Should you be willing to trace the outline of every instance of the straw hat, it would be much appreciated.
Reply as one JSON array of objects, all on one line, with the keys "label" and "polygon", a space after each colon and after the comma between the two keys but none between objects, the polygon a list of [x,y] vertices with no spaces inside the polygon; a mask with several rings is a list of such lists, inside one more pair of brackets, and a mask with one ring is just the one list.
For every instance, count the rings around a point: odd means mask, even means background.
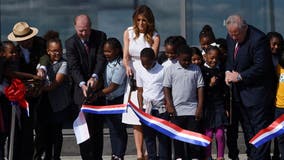
[{"label": "straw hat", "polygon": [[13,28],[13,32],[12,32],[8,35],[8,39],[11,41],[23,41],[29,39],[33,37],[38,33],[38,29],[34,27],[30,27],[26,22],[19,22],[15,24]]}]

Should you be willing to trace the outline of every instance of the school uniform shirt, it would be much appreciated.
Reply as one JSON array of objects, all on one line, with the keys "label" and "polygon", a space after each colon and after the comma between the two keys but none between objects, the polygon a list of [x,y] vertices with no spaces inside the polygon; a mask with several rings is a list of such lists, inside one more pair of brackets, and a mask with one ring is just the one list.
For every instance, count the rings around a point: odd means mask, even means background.
[{"label": "school uniform shirt", "polygon": [[142,97],[143,95],[143,101],[153,103],[153,108],[151,109],[159,109],[161,106],[154,105],[160,103],[158,102],[163,102],[164,98],[163,89],[163,81],[164,71],[163,66],[157,63],[155,63],[154,67],[149,70],[146,70],[144,67],[139,70],[139,73],[136,78],[137,87],[141,87],[143,88],[143,92]]},{"label": "school uniform shirt", "polygon": [[177,63],[177,59],[172,59],[174,60],[167,59],[169,60],[165,61],[162,65],[165,69],[172,65],[173,64]]},{"label": "school uniform shirt", "polygon": [[280,108],[284,108],[284,68],[283,68],[279,65],[277,65],[277,74],[279,77],[278,86],[276,96],[276,107]]},{"label": "school uniform shirt", "polygon": [[[67,78],[65,78],[65,80],[55,89],[48,92],[48,95],[49,99],[53,112],[58,112],[63,110],[71,104],[71,97],[70,92],[71,92],[69,84]],[[47,66],[47,72],[48,78],[50,81],[54,81],[56,77],[56,74],[62,74],[66,76],[67,76],[67,62],[63,59],[58,60],[60,61],[56,61],[51,64]]]},{"label": "school uniform shirt", "polygon": [[[204,96],[203,113],[204,127],[207,129],[212,128],[216,128],[222,126],[228,125],[228,121],[225,110],[225,88],[226,86],[224,78],[224,72],[220,70],[218,66],[213,68],[211,67],[206,63],[204,63],[204,65],[200,67],[202,72],[205,86],[204,89]],[[211,78],[215,76],[217,79],[215,85],[211,86],[210,87]]]},{"label": "school uniform shirt", "polygon": [[178,61],[177,63],[172,65],[166,69],[163,84],[164,87],[167,87],[172,89],[172,96],[175,109],[178,116],[182,116],[195,115],[197,106],[197,89],[204,86],[204,83],[201,71],[199,67],[200,66],[198,66],[194,64],[190,64],[187,68],[183,68]]},{"label": "school uniform shirt", "polygon": [[105,81],[103,82],[105,83],[104,86],[107,87],[112,83],[118,84],[119,86],[116,90],[106,95],[106,99],[108,100],[112,100],[115,98],[123,95],[125,91],[126,83],[126,73],[125,69],[123,65],[122,59],[116,59],[108,63],[104,74]]}]

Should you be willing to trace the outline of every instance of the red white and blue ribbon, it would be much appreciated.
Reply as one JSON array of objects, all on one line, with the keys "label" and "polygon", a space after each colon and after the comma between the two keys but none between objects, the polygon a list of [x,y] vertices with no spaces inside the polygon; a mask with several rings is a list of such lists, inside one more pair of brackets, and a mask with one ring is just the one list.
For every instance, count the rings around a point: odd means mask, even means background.
[{"label": "red white and blue ribbon", "polygon": [[125,104],[118,104],[116,105],[112,105],[100,106],[86,105],[82,105],[81,111],[82,110],[84,112],[96,114],[121,114],[127,111],[126,110],[127,105]]},{"label": "red white and blue ribbon", "polygon": [[137,115],[141,122],[150,127],[165,135],[169,136],[170,138],[192,144],[206,147],[207,146],[211,143],[211,138],[208,137],[199,133],[194,132],[183,129],[176,125],[168,121],[150,115],[141,110],[130,101],[128,105],[124,104],[112,105],[103,106],[83,105],[82,106],[81,110],[84,112],[96,114],[120,114],[126,112],[127,106],[133,110],[136,115]]},{"label": "red white and blue ribbon", "polygon": [[278,118],[270,125],[266,128],[259,131],[249,142],[250,143],[254,145],[256,147],[258,147],[267,142],[271,140],[276,137],[280,136],[280,135],[284,134],[284,114]]},{"label": "red white and blue ribbon", "polygon": [[169,136],[170,138],[189,143],[196,145],[207,147],[211,142],[211,138],[208,137],[199,133],[194,132],[186,130],[185,130],[174,124],[170,122],[163,119],[152,116],[144,112],[136,106],[130,101],[129,104],[130,107],[135,113],[139,118],[142,123],[156,130],[165,135]]}]

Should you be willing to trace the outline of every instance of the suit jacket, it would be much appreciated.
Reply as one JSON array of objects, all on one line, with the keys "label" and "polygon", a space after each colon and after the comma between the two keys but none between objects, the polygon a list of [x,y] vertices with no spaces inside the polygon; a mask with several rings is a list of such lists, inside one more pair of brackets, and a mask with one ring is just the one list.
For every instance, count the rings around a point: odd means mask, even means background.
[{"label": "suit jacket", "polygon": [[[34,74],[36,74],[36,67],[38,63],[39,63],[46,66],[48,64],[49,60],[49,58],[46,52],[46,42],[43,38],[36,36],[34,37],[33,38],[33,44],[32,48],[28,49],[30,53],[30,61],[28,64],[25,60],[24,56],[22,52],[19,52],[20,54],[19,71]],[[19,46],[17,46],[17,48],[19,51],[21,50]]]},{"label": "suit jacket", "polygon": [[6,59],[4,57],[0,57],[0,84],[1,84],[4,78],[4,74],[5,70]]},{"label": "suit jacket", "polygon": [[96,30],[91,30],[91,33],[89,39],[89,48],[90,52],[88,54],[85,49],[84,45],[79,37],[75,33],[73,36],[66,40],[65,44],[66,50],[67,59],[71,74],[71,76],[74,82],[74,100],[77,105],[82,105],[84,98],[83,93],[80,87],[79,88],[79,83],[83,81],[87,83],[88,80],[92,75],[94,73],[98,75],[101,80],[106,63],[106,60],[103,53],[103,45],[106,39],[106,35],[104,32]]},{"label": "suit jacket", "polygon": [[238,53],[234,61],[234,52],[236,43],[228,34],[227,36],[228,54],[226,66],[226,71],[235,71],[239,72],[243,80],[233,85],[237,88],[234,91],[238,92],[239,97],[243,104],[247,107],[254,106],[260,104],[266,103],[271,100],[272,90],[273,68],[271,54],[268,41],[264,33],[254,27],[249,25],[247,31],[245,40],[239,46]]}]

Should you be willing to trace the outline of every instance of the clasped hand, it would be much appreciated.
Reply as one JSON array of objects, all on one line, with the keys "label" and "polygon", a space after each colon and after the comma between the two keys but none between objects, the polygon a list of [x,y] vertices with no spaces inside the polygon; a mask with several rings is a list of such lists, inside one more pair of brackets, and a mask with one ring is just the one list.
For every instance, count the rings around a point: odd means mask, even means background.
[{"label": "clasped hand", "polygon": [[225,81],[228,86],[231,84],[229,83],[235,83],[239,81],[238,79],[239,73],[235,71],[230,72],[232,71],[226,71],[225,76]]}]

